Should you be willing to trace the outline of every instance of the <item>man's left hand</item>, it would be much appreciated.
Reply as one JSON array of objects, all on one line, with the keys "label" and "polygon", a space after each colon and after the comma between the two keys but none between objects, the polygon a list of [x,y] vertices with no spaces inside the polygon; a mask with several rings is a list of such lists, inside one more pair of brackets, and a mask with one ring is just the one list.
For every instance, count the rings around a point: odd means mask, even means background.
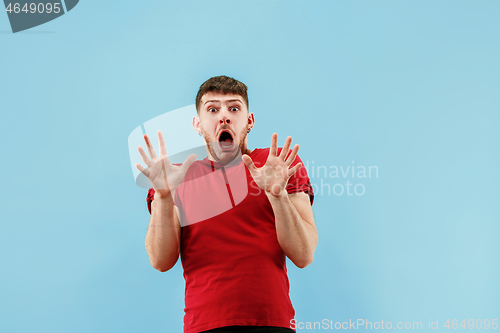
[{"label": "man's left hand", "polygon": [[264,166],[257,168],[250,157],[246,154],[242,156],[243,161],[249,170],[256,184],[268,194],[271,194],[275,196],[286,194],[286,186],[290,177],[299,170],[302,165],[301,163],[297,163],[294,167],[290,168],[290,165],[295,161],[299,147],[296,143],[289,155],[292,139],[289,135],[286,140],[285,143],[279,155],[277,155],[278,147],[278,136],[275,132],[272,136],[272,141],[268,157]]}]

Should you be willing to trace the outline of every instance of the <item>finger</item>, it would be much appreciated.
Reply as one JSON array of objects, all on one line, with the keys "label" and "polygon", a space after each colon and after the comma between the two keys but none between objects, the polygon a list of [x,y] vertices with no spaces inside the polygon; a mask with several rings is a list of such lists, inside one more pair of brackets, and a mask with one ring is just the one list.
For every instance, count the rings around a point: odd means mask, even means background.
[{"label": "finger", "polygon": [[292,150],[292,151],[288,157],[285,162],[289,166],[293,163],[297,155],[299,149],[299,145],[297,143]]},{"label": "finger", "polygon": [[150,160],[141,146],[138,146],[138,150],[144,163],[147,167],[150,167],[152,163],[151,164],[151,160]]},{"label": "finger", "polygon": [[252,159],[246,154],[245,154],[241,156],[245,165],[246,165],[250,172],[254,172],[257,168],[254,163]]},{"label": "finger", "polygon": [[190,154],[185,160],[182,165],[182,169],[187,170],[193,163],[196,160],[197,156],[196,154]]},{"label": "finger", "polygon": [[151,141],[146,133],[145,135],[144,133],[144,137],[146,144],[149,155],[151,159],[155,159],[157,156],[153,147]]},{"label": "finger", "polygon": [[278,137],[277,133],[273,133],[272,137],[271,148],[270,146],[269,156],[277,156],[277,143]]},{"label": "finger", "polygon": [[138,168],[140,172],[144,174],[148,179],[150,174],[149,170],[145,169],[141,164],[137,163],[136,162],[136,167]]},{"label": "finger", "polygon": [[279,156],[279,158],[280,158],[285,161],[290,149],[291,144],[292,140],[293,139],[289,136],[288,136],[283,147]]},{"label": "finger", "polygon": [[159,144],[159,151],[160,155],[167,155],[167,152],[165,143],[163,135],[161,131],[159,129],[157,133]]},{"label": "finger", "polygon": [[288,170],[288,177],[290,177],[294,174],[301,168],[302,164],[302,163],[298,162],[300,163],[298,163],[293,167]]}]

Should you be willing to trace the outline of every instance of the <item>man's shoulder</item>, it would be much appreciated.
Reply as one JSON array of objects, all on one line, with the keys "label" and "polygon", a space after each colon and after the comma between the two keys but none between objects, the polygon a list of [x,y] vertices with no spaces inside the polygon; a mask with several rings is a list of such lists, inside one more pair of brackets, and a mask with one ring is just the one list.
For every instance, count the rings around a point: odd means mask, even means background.
[{"label": "man's shoulder", "polygon": [[[249,155],[252,159],[259,158],[263,158],[267,159],[267,158],[269,154],[270,147],[266,147],[268,148],[255,148]],[[278,147],[277,152],[278,156],[281,153],[282,147]],[[289,154],[291,153],[291,149],[290,148]]]},{"label": "man's shoulder", "polygon": [[257,148],[253,149],[249,155],[249,156],[253,157],[254,156],[266,155],[266,157],[269,153],[270,148],[269,147],[267,148]]},{"label": "man's shoulder", "polygon": [[252,159],[258,168],[259,167],[261,166],[260,163],[264,164],[266,161],[269,154],[269,152],[270,148],[256,148],[249,154],[248,154]]}]

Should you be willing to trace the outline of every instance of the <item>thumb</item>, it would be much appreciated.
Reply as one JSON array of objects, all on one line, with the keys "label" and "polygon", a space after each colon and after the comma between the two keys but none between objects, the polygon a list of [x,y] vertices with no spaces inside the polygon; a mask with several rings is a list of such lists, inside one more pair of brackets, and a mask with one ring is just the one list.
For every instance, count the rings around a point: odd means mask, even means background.
[{"label": "thumb", "polygon": [[252,159],[247,154],[243,154],[242,157],[243,161],[251,173],[257,169]]},{"label": "thumb", "polygon": [[150,174],[150,171],[144,168],[141,164],[137,163],[136,162],[136,167],[142,174],[148,178],[149,178]]},{"label": "thumb", "polygon": [[196,154],[192,154],[188,156],[183,163],[182,166],[183,169],[186,170],[192,165],[195,160],[196,160],[197,156]]}]

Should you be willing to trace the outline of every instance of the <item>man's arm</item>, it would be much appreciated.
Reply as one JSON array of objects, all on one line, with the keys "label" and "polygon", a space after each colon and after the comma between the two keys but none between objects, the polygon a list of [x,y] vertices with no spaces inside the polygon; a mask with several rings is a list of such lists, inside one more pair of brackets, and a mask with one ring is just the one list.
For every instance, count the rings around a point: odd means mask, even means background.
[{"label": "man's arm", "polygon": [[273,209],[274,214],[278,241],[283,251],[290,260],[299,268],[304,268],[310,264],[314,258],[314,253],[318,240],[318,233],[315,224],[311,205],[308,194],[304,192],[289,194],[284,190],[277,196],[266,192]]},{"label": "man's arm", "polygon": [[265,164],[258,169],[249,155],[243,154],[242,158],[256,184],[265,192],[273,208],[278,241],[283,251],[297,267],[303,268],[310,264],[313,260],[318,237],[311,206],[308,195],[303,192],[289,195],[285,189],[291,176],[295,174],[302,166],[301,161],[292,166],[300,146],[296,145],[290,152],[292,138],[288,136],[283,147],[279,152],[277,142],[278,138],[276,133],[273,133],[268,157]]},{"label": "man's arm", "polygon": [[178,209],[173,203],[173,199],[171,195],[161,196],[156,193],[154,199],[151,203],[151,216],[145,242],[146,249],[152,266],[159,271],[164,272],[172,268],[176,263],[178,259],[180,251],[180,241],[181,227],[179,221]]},{"label": "man's arm", "polygon": [[161,131],[157,131],[159,146],[159,156],[157,156],[155,151],[147,134],[144,134],[144,138],[149,155],[149,158],[141,146],[137,148],[146,167],[138,163],[136,165],[139,171],[146,176],[155,192],[154,199],[151,203],[151,217],[145,241],[146,248],[152,266],[156,269],[163,272],[168,270],[174,266],[178,259],[180,250],[180,233],[179,212],[173,201],[173,194],[182,181],[188,169],[196,158],[195,154],[189,155],[181,165],[173,165],[168,158],[164,138]]}]

